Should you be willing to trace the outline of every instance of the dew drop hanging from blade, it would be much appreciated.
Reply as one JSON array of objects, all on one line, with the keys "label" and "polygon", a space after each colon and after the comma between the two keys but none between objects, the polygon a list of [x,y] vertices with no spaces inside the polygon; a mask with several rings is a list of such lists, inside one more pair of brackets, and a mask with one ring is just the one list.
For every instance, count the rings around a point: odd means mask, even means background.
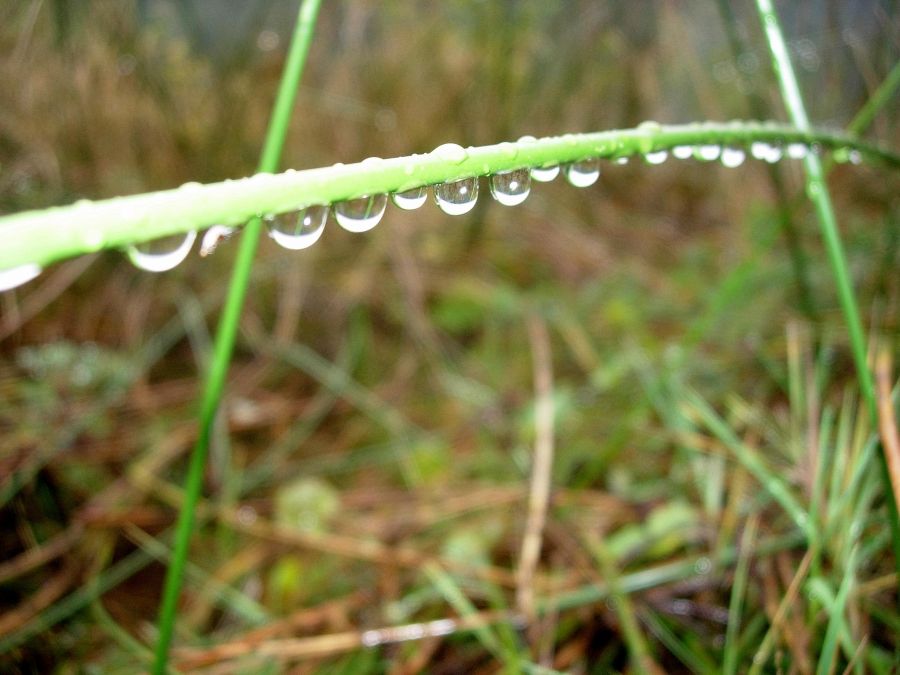
[{"label": "dew drop hanging from blade", "polygon": [[192,231],[184,235],[178,234],[130,245],[126,249],[126,254],[132,264],[143,270],[153,272],[164,272],[173,269],[188,257],[197,235],[196,231]]}]

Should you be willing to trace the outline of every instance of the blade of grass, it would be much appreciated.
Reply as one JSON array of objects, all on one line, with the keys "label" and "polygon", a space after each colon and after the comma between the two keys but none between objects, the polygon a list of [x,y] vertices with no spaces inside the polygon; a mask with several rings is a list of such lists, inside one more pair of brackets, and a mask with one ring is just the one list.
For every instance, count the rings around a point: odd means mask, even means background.
[{"label": "blade of grass", "polygon": [[758,516],[754,515],[748,521],[741,542],[740,552],[735,571],[729,608],[724,650],[723,674],[730,675],[737,672],[739,655],[738,642],[744,603],[744,596],[747,588],[753,543],[755,539],[759,520]]},{"label": "blade of grass", "polygon": [[[200,429],[197,442],[193,450],[185,483],[185,501],[179,514],[170,566],[167,571],[159,615],[159,631],[153,673],[161,675],[167,670],[169,648],[174,630],[175,617],[194,520],[212,428],[222,395],[261,228],[259,217],[252,219],[246,227],[237,253],[231,281],[216,336],[212,361],[206,378],[199,417]],[[259,165],[259,172],[271,172],[277,169],[295,98],[311,42],[321,0],[306,0],[299,8],[297,21]]]},{"label": "blade of grass", "polygon": [[829,609],[830,616],[821,651],[817,669],[817,675],[830,675],[834,671],[836,654],[839,647],[839,639],[841,632],[847,629],[844,613],[855,579],[855,571],[856,549],[854,548],[851,553],[844,572],[844,577],[834,601]]},{"label": "blade of grass", "polygon": [[61,259],[106,248],[117,248],[174,234],[191,232],[215,224],[238,226],[256,222],[258,214],[287,212],[313,204],[327,204],[360,196],[387,193],[518,168],[570,162],[591,158],[610,158],[669,149],[675,146],[710,144],[745,146],[753,142],[817,144],[824,148],[856,149],[863,159],[900,169],[900,156],[842,134],[810,130],[798,131],[795,127],[764,122],[743,122],[673,125],[646,124],[637,128],[542,138],[537,140],[467,148],[462,154],[438,152],[270,175],[272,168],[249,178],[202,185],[196,183],[175,189],[14,214],[0,218],[0,271],[32,263],[43,266]]},{"label": "blade of grass", "polygon": [[[851,281],[850,274],[822,166],[817,154],[810,152],[804,158],[807,180],[806,189],[817,215],[848,331],[859,384],[871,421],[877,422],[877,411],[874,380],[867,363],[866,339]],[[794,124],[801,129],[810,129],[810,124],[776,12],[771,0],[756,0],[757,6],[786,108]],[[900,572],[900,521],[892,490],[887,459],[882,451],[880,464],[888,508],[896,566]]]}]

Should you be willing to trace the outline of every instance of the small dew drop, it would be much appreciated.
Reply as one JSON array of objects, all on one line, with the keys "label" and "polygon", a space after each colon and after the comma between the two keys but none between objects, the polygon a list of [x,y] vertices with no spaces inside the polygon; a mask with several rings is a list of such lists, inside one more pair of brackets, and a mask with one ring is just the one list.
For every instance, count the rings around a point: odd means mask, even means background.
[{"label": "small dew drop", "polygon": [[322,235],[327,221],[328,207],[320,205],[313,205],[297,211],[268,215],[264,219],[270,237],[279,245],[290,250],[301,250],[309,247],[316,243]]},{"label": "small dew drop", "polygon": [[682,145],[672,148],[672,154],[674,158],[681,159],[686,159],[690,158],[693,154],[694,150],[692,146],[688,145]]},{"label": "small dew drop", "polygon": [[712,563],[709,558],[704,556],[698,559],[695,563],[694,568],[696,573],[702,575],[708,574],[712,569]]},{"label": "small dew drop", "polygon": [[356,233],[365,232],[375,227],[380,221],[385,211],[387,203],[387,194],[378,194],[380,195],[365,196],[358,198],[339,202],[333,205],[333,210],[338,224],[348,231]]},{"label": "small dew drop", "polygon": [[205,232],[201,240],[199,253],[202,258],[212,254],[216,249],[220,243],[227,239],[234,234],[235,229],[224,225],[213,225]]},{"label": "small dew drop", "polygon": [[549,165],[551,166],[539,167],[534,167],[530,170],[531,176],[533,179],[539,182],[551,182],[559,175],[560,169],[559,165]]},{"label": "small dew drop", "polygon": [[644,154],[644,158],[647,163],[655,165],[661,164],[665,162],[668,157],[668,151],[664,150],[658,150],[660,151],[655,151]]},{"label": "small dew drop", "polygon": [[599,161],[596,159],[589,159],[570,163],[565,166],[564,173],[567,180],[570,184],[576,187],[587,187],[592,185],[597,182],[600,172]]},{"label": "small dew drop", "polygon": [[620,156],[622,157],[618,157],[614,160],[615,164],[620,165],[627,165],[631,159],[627,156]]},{"label": "small dew drop", "polygon": [[520,143],[533,143],[537,141],[537,140],[534,136],[530,135],[526,135],[521,137],[520,137],[517,142]]},{"label": "small dew drop", "polygon": [[490,187],[491,193],[495,200],[504,205],[511,206],[521,204],[529,196],[531,185],[531,175],[528,169],[518,169],[494,174],[490,178]]},{"label": "small dew drop", "polygon": [[695,158],[701,161],[713,161],[719,158],[721,152],[721,148],[719,145],[711,144],[696,146],[694,153]]},{"label": "small dew drop", "polygon": [[462,215],[472,210],[477,202],[478,192],[478,177],[471,177],[435,185],[433,189],[435,201],[441,210],[450,215]]},{"label": "small dew drop", "polygon": [[734,168],[740,166],[745,160],[746,156],[745,151],[739,148],[729,147],[722,148],[720,160],[723,166],[730,168]]},{"label": "small dew drop", "polygon": [[862,155],[859,150],[851,149],[848,155],[849,160],[851,164],[858,165],[862,163]]},{"label": "small dew drop", "polygon": [[508,159],[515,159],[518,154],[518,149],[514,143],[504,142],[499,145],[500,149],[504,156]]},{"label": "small dew drop", "polygon": [[808,146],[802,143],[789,143],[786,149],[787,156],[792,159],[802,159],[806,157],[809,151]]},{"label": "small dew drop", "polygon": [[0,292],[11,290],[32,280],[39,276],[42,271],[42,267],[35,263],[29,263],[14,268],[0,271]]},{"label": "small dew drop", "polygon": [[174,268],[188,256],[198,233],[193,231],[183,235],[174,235],[161,238],[128,246],[126,250],[126,254],[132,264],[140,269],[151,272],[165,272]]},{"label": "small dew drop", "polygon": [[459,164],[465,161],[468,157],[467,151],[460,145],[453,143],[446,143],[439,146],[433,150],[433,154],[445,161],[455,164]]},{"label": "small dew drop", "polygon": [[427,189],[424,185],[413,189],[392,193],[391,199],[395,206],[405,210],[413,210],[417,209],[423,205],[427,198]]},{"label": "small dew drop", "polygon": [[756,159],[765,161],[769,163],[777,163],[782,157],[783,153],[782,149],[779,145],[762,142],[753,142],[750,147],[751,155]]}]

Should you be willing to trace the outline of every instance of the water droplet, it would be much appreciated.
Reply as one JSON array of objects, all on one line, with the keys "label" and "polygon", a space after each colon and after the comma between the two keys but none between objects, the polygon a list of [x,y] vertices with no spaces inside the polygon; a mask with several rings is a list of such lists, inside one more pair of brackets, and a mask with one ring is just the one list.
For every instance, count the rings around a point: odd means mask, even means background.
[{"label": "water droplet", "polygon": [[696,573],[703,575],[708,574],[712,569],[712,563],[709,558],[704,556],[699,558],[695,563],[694,568]]},{"label": "water droplet", "polygon": [[398,207],[405,210],[413,210],[417,209],[423,205],[427,198],[427,186],[422,186],[399,192],[391,193],[391,201]]},{"label": "water droplet", "polygon": [[501,151],[507,159],[515,159],[518,154],[518,149],[516,145],[512,143],[507,142],[503,142],[498,145]]},{"label": "water droplet", "polygon": [[597,182],[600,172],[599,161],[596,159],[589,159],[570,163],[565,166],[564,173],[566,178],[570,184],[576,187],[587,187],[592,185]]},{"label": "water droplet", "polygon": [[672,154],[674,158],[681,159],[686,159],[690,158],[693,154],[694,150],[692,146],[688,145],[682,145],[672,148]]},{"label": "water droplet", "polygon": [[133,265],[143,270],[153,272],[163,272],[173,269],[188,256],[196,238],[196,232],[192,231],[184,235],[178,234],[160,238],[128,246],[126,250],[126,254]]},{"label": "water droplet", "polygon": [[269,235],[276,243],[285,248],[293,250],[301,250],[309,247],[316,243],[322,235],[326,224],[328,213],[328,206],[314,205],[297,211],[268,215],[264,219]]},{"label": "water droplet", "polygon": [[805,144],[801,143],[789,143],[786,149],[787,156],[792,159],[801,159],[805,158],[809,150]]},{"label": "water droplet", "polygon": [[549,165],[551,166],[539,167],[533,167],[530,171],[531,177],[538,182],[549,182],[554,180],[559,175],[560,169],[559,165]]},{"label": "water droplet", "polygon": [[745,160],[746,155],[743,149],[731,147],[722,148],[720,160],[723,166],[730,168],[734,168],[740,166]]},{"label": "water droplet", "polygon": [[645,161],[650,164],[656,165],[661,164],[668,158],[668,151],[664,150],[660,150],[647,153],[644,156]]},{"label": "water droplet", "polygon": [[454,143],[445,143],[434,149],[433,153],[441,159],[454,164],[460,164],[468,158],[468,152],[461,146]]},{"label": "water droplet", "polygon": [[35,263],[30,263],[13,268],[0,271],[0,292],[11,290],[36,278],[41,272],[43,268]]},{"label": "water droplet", "polygon": [[614,160],[615,164],[620,165],[627,165],[631,159],[627,156],[620,156],[622,157],[618,157]]},{"label": "water droplet", "polygon": [[660,133],[662,129],[661,125],[657,122],[652,120],[648,120],[639,124],[637,128],[642,131],[655,134]]},{"label": "water droplet", "polygon": [[754,158],[765,161],[769,163],[775,163],[782,158],[782,150],[780,146],[776,144],[772,144],[764,142],[755,142],[751,144],[751,154]]},{"label": "water droplet", "polygon": [[721,147],[714,144],[698,145],[694,150],[694,157],[701,161],[713,161],[719,158],[721,151]]},{"label": "water droplet", "polygon": [[202,258],[212,254],[220,243],[234,234],[235,228],[222,225],[213,225],[205,232],[201,240],[199,253]]},{"label": "water droplet", "polygon": [[863,160],[860,151],[855,149],[851,149],[848,156],[849,160],[851,164],[857,165],[861,164]]},{"label": "water droplet", "polygon": [[529,196],[531,184],[531,175],[528,169],[518,169],[514,170],[496,173],[490,177],[490,188],[492,196],[503,205],[512,206],[520,204]]},{"label": "water droplet", "polygon": [[346,230],[357,233],[370,230],[378,224],[384,214],[387,203],[387,194],[367,196],[335,203],[333,207],[336,220]]},{"label": "water droplet", "polygon": [[478,195],[478,177],[471,177],[435,185],[433,189],[435,201],[441,210],[450,215],[461,215],[467,213],[475,206]]}]

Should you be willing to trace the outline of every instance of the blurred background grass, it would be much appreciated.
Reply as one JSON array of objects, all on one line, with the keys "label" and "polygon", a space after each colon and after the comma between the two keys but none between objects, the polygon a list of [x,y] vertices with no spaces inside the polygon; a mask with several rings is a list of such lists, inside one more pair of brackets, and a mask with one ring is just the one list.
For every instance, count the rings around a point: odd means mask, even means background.
[{"label": "blurred background grass", "polygon": [[[517,561],[535,427],[532,355],[524,318],[535,313],[549,328],[553,353],[556,459],[538,595],[550,599],[673,562],[709,560],[740,541],[748,517],[759,518],[759,540],[797,530],[698,406],[694,390],[809,513],[823,539],[789,631],[775,631],[783,669],[806,673],[822,649],[822,634],[844,578],[871,592],[851,595],[843,641],[865,639],[864,664],[872,671],[896,656],[898,616],[890,594],[890,556],[864,422],[857,419],[852,364],[814,221],[802,195],[801,163],[784,160],[773,169],[751,160],[739,169],[670,160],[661,166],[605,164],[599,185],[579,191],[561,181],[536,185],[524,206],[504,208],[483,195],[472,215],[451,219],[430,203],[413,213],[392,209],[371,233],[355,236],[330,223],[321,242],[300,254],[266,242],[261,249],[207,478],[207,522],[195,540],[179,645],[252,641],[251,630],[270,626],[267,638],[327,634],[441,617],[455,613],[423,559],[439,559],[478,610],[512,606],[509,574]],[[194,405],[234,248],[225,243],[208,259],[194,257],[164,276],[142,273],[113,252],[66,262],[0,301],[0,550],[1,670],[129,672],[146,657],[185,457],[194,437]],[[427,151],[444,141],[475,145],[557,133],[629,127],[649,119],[665,122],[784,116],[753,4],[564,1],[327,2],[322,12],[284,156],[284,167],[302,168]],[[0,115],[0,211],[5,212],[249,175],[259,153],[295,9],[293,1],[26,1],[0,6],[0,71],[6,88]],[[751,658],[804,556],[803,545],[751,560],[738,637],[726,635],[734,567],[725,565],[629,595],[658,667],[672,671]],[[801,2],[780,7],[811,118],[819,125],[845,127],[900,58],[900,22],[896,2]],[[862,306],[872,334],[898,352],[898,178],[867,167],[837,166],[830,180]],[[491,672],[523,643],[498,629],[498,649],[484,634],[271,662],[301,672]],[[532,658],[560,670],[627,669],[621,598],[552,612]],[[785,212],[808,262],[808,299],[800,298],[780,220]],[[889,146],[899,137],[896,94],[866,135]],[[101,593],[106,573],[128,559],[140,569]],[[868,553],[853,559],[844,527],[853,521]],[[81,591],[79,610],[52,622],[54,608]],[[389,547],[372,559],[371,541]]]}]

